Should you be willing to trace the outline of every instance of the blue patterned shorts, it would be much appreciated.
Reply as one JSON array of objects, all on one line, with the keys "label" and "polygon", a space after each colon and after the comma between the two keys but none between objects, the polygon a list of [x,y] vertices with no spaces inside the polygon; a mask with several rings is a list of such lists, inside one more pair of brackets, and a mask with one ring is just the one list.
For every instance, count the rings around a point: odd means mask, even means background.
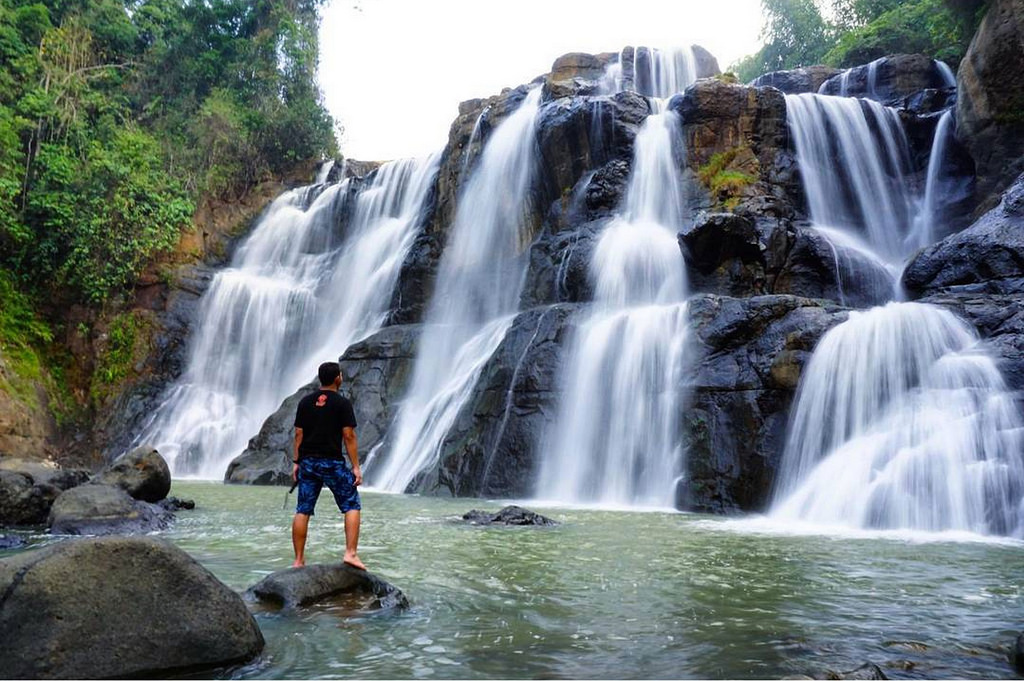
[{"label": "blue patterned shorts", "polygon": [[314,516],[314,510],[322,488],[326,484],[333,494],[339,510],[343,513],[355,510],[361,510],[360,498],[355,484],[355,476],[343,460],[333,459],[304,458],[300,461],[298,476],[298,497],[296,513]]}]

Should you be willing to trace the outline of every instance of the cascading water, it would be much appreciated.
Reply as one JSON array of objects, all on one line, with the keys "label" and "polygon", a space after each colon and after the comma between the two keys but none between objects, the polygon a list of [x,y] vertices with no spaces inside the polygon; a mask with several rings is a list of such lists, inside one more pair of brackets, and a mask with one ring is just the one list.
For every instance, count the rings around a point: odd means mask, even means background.
[{"label": "cascading water", "polygon": [[592,256],[590,275],[595,287],[595,301],[575,333],[562,379],[565,387],[559,414],[545,440],[536,496],[550,500],[610,505],[673,507],[676,483],[684,468],[680,434],[684,347],[687,336],[685,267],[675,237],[682,224],[684,206],[679,156],[681,141],[678,114],[667,111],[648,116],[636,138],[633,167],[623,213],[606,227]]},{"label": "cascading water", "polygon": [[[399,161],[383,165],[363,188],[352,198],[349,180],[329,186],[318,185],[287,192],[275,201],[228,266],[216,275],[202,301],[185,373],[171,389],[137,440],[155,445],[167,459],[175,475],[221,478],[229,460],[241,452],[266,416],[273,412],[287,395],[314,377],[317,364],[339,355],[348,345],[376,331],[383,323],[400,267],[422,222],[422,207],[438,166],[438,154],[425,159]],[[339,217],[348,201],[356,201],[346,234],[339,234]]]},{"label": "cascading water", "polygon": [[602,89],[609,94],[632,88],[640,94],[662,100],[682,91],[696,80],[696,59],[691,47],[679,47],[666,49],[639,47],[632,51],[632,59],[625,59],[626,51],[621,52],[618,60],[607,66],[602,83]]},{"label": "cascading water", "polygon": [[874,101],[813,94],[786,95],[787,117],[795,148],[812,221],[816,226],[844,231],[864,241],[884,262],[899,263],[911,252],[922,245],[911,229],[915,203],[908,187],[909,150],[906,138],[896,112]]},{"label": "cascading water", "polygon": [[1024,422],[992,359],[983,351],[973,330],[951,313],[928,304],[892,303],[863,312],[852,312],[849,320],[827,333],[819,343],[801,381],[772,511],[774,518],[877,529],[956,530],[1021,536],[1024,531]]},{"label": "cascading water", "polygon": [[942,229],[941,203],[939,194],[943,178],[942,174],[948,146],[954,136],[955,120],[951,109],[942,114],[936,127],[927,170],[925,192],[921,207],[915,220],[913,241],[918,247],[923,247],[934,242]]},{"label": "cascading water", "polygon": [[502,340],[517,310],[528,258],[530,213],[528,197],[536,164],[535,124],[540,107],[541,88],[533,89],[517,110],[494,130],[458,201],[456,214],[439,268],[437,281],[424,326],[410,386],[401,404],[386,455],[375,452],[367,462],[367,477],[377,488],[403,493],[418,474],[437,461],[444,438],[470,394],[480,371]]}]

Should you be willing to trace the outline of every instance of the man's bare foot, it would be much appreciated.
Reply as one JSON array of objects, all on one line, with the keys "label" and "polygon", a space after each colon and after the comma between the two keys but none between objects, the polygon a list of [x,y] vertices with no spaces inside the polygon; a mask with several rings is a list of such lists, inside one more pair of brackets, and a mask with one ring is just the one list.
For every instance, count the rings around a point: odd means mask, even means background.
[{"label": "man's bare foot", "polygon": [[300,560],[296,559],[293,563],[291,567],[294,568],[304,567],[306,565],[305,564],[304,560]]},{"label": "man's bare foot", "polygon": [[353,554],[346,553],[343,559],[344,563],[351,566],[361,570],[366,570],[366,567],[360,559],[357,554],[351,553]]}]

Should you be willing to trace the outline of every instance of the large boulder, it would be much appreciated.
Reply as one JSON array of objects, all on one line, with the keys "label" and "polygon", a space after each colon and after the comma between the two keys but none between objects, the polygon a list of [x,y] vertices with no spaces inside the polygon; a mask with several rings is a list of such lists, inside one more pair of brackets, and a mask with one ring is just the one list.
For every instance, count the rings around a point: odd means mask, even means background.
[{"label": "large boulder", "polygon": [[171,473],[166,460],[151,446],[143,445],[121,455],[100,472],[91,482],[97,484],[109,485],[121,488],[135,499],[152,503],[158,502],[167,497],[171,486]]},{"label": "large boulder", "polygon": [[52,534],[84,535],[144,534],[165,529],[173,519],[173,515],[159,506],[134,499],[121,488],[107,485],[90,484],[77,487],[60,494],[53,504],[49,514],[50,529]]},{"label": "large boulder", "polygon": [[402,591],[370,572],[342,564],[314,564],[299,568],[290,568],[272,573],[247,590],[248,597],[274,607],[292,609],[329,601],[347,601],[352,611],[363,612],[408,608],[409,603]]},{"label": "large boulder", "polygon": [[683,415],[684,438],[687,446],[687,472],[684,485],[678,491],[678,505],[682,508],[720,513],[763,510],[769,498],[784,447],[790,407],[802,372],[818,340],[828,329],[847,318],[844,309],[821,301],[778,295],[741,299],[699,294],[690,301],[689,311],[692,321],[694,350],[691,400]]},{"label": "large boulder", "polygon": [[0,560],[0,641],[0,678],[67,678],[154,677],[244,663],[256,656],[264,646],[264,638],[242,599],[187,554],[167,542],[149,538],[106,538],[63,542]]},{"label": "large boulder", "polygon": [[1024,69],[1020,68],[1024,61],[1024,0],[993,0],[958,69],[957,135],[967,148],[977,166],[978,192],[983,208],[991,207],[997,200],[998,194],[1024,170]]},{"label": "large boulder", "polygon": [[51,507],[58,496],[64,491],[88,481],[89,477],[87,471],[74,469],[62,469],[41,461],[12,458],[0,459],[0,526],[37,525],[45,524]]},{"label": "large boulder", "polygon": [[298,401],[318,388],[318,382],[314,381],[301,388],[283,401],[281,406],[264,421],[257,435],[249,440],[247,448],[238,456],[230,462],[225,472],[224,481],[230,484],[273,485],[290,485],[292,481],[292,466],[294,447],[294,424]]},{"label": "large boulder", "polygon": [[787,94],[817,93],[823,83],[840,72],[837,68],[820,65],[772,72],[759,76],[749,84],[754,87],[773,87]]},{"label": "large boulder", "polygon": [[924,249],[912,260],[903,273],[903,283],[907,290],[916,296],[945,292],[1011,294],[1024,294],[1024,174],[1003,195],[1001,203],[968,228]]},{"label": "large boulder", "polygon": [[610,53],[595,55],[584,53],[570,53],[558,57],[554,62],[550,71],[545,78],[544,89],[544,100],[573,96],[599,94],[602,87],[602,80],[608,65],[617,59],[617,55]]},{"label": "large boulder", "polygon": [[953,87],[947,79],[949,71],[930,57],[918,54],[898,54],[880,58],[867,64],[851,68],[826,80],[819,89],[820,94],[868,98],[890,105],[899,104],[903,99],[925,89],[941,89]]}]

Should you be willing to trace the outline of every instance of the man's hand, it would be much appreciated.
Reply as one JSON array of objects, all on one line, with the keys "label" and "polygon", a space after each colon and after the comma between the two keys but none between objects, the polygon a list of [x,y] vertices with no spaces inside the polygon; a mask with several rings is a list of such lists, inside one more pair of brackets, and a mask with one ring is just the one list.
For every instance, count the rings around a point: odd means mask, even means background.
[{"label": "man's hand", "polygon": [[363,480],[360,467],[357,466],[352,469],[355,479],[355,483],[354,481],[355,486],[361,485]]},{"label": "man's hand", "polygon": [[297,463],[293,463],[292,477],[293,481],[297,483],[298,480],[297,477],[299,469],[299,464]]}]

